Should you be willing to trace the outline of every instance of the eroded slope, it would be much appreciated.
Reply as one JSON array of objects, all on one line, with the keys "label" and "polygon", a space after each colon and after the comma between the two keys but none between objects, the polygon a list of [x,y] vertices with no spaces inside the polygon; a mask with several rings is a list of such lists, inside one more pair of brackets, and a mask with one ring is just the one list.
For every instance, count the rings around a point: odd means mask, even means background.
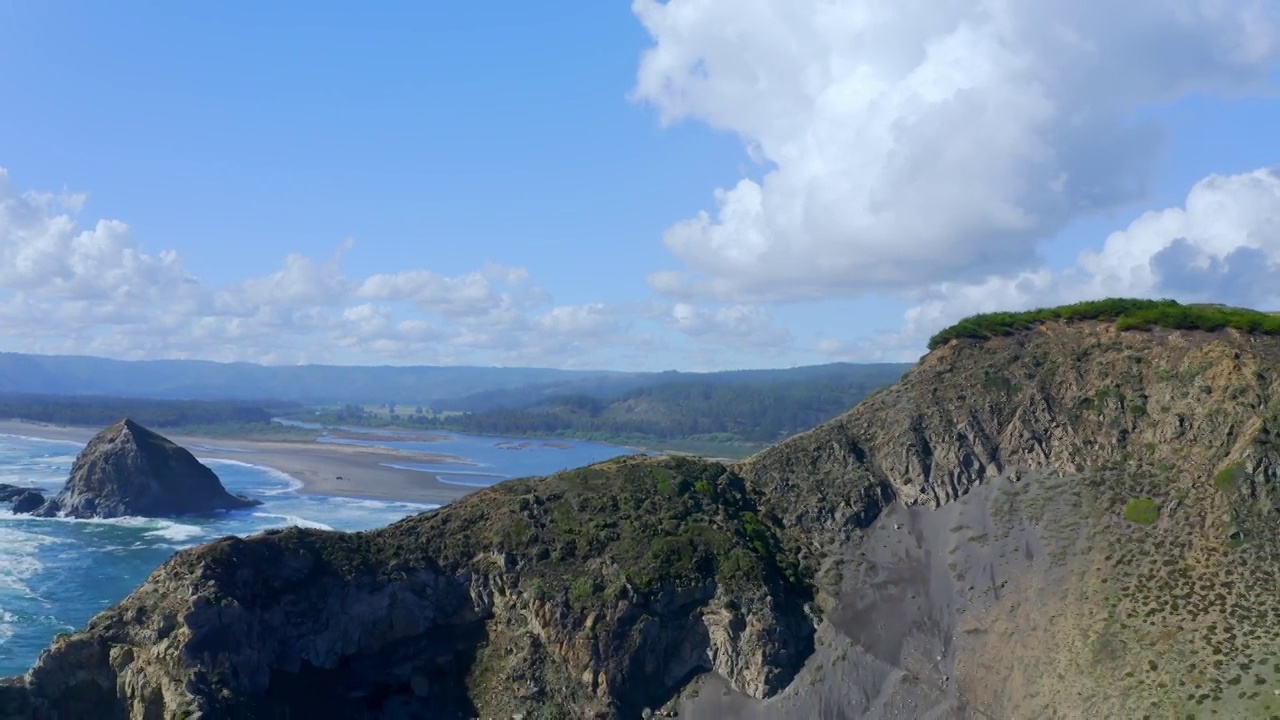
[{"label": "eroded slope", "polygon": [[958,717],[971,716],[1100,717],[1266,717],[1280,712],[1275,663],[1280,656],[1277,445],[1280,409],[1274,394],[1280,341],[1233,332],[1119,332],[1103,323],[1049,323],[1010,337],[955,342],[930,354],[901,383],[874,396],[840,419],[750,459],[740,472],[776,505],[786,528],[810,543],[806,554],[822,562],[820,599],[829,620],[819,631],[817,652],[788,691],[766,703],[749,702],[713,686],[685,705],[686,716],[707,717],[729,710],[739,717]]}]

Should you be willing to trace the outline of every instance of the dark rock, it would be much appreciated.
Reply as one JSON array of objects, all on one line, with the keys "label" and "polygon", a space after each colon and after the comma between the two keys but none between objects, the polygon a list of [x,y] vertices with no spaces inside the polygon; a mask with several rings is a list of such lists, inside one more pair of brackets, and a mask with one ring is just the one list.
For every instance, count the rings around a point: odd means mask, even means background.
[{"label": "dark rock", "polygon": [[57,496],[36,510],[34,514],[47,517],[62,514],[76,518],[134,516],[163,517],[235,509],[259,505],[258,501],[228,493],[214,472],[199,462],[188,450],[126,418],[106,429],[92,439],[76,459],[69,480]]},{"label": "dark rock", "polygon": [[0,502],[12,502],[25,493],[32,489],[5,484],[0,484]]},{"label": "dark rock", "polygon": [[13,500],[12,511],[16,514],[24,514],[31,513],[41,507],[45,504],[45,498],[40,492],[33,490],[28,490],[17,497]]}]

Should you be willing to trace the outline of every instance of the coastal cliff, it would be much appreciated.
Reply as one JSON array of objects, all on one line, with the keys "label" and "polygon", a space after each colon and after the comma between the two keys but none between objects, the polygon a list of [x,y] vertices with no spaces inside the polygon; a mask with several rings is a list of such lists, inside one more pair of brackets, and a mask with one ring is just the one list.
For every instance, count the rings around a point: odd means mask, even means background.
[{"label": "coastal cliff", "polygon": [[126,516],[163,517],[203,513],[256,506],[258,501],[228,493],[215,473],[184,448],[129,419],[124,419],[98,433],[77,456],[68,480],[56,497],[31,511],[34,515],[48,517],[59,515],[78,518],[108,518]]},{"label": "coastal cliff", "polygon": [[84,631],[58,637],[27,676],[0,682],[0,718],[288,717],[323,711],[349,717],[638,717],[644,708],[680,709],[683,716],[720,718],[1077,716],[1082,717],[1269,717],[1280,708],[1280,460],[1280,337],[1235,329],[1125,328],[1114,317],[1039,321],[987,338],[954,337],[940,344],[900,381],[833,421],[731,467],[692,459],[626,458],[543,478],[508,482],[381,530],[352,534],[289,529],[245,540],[230,538],[177,554],[122,603],[93,619]]},{"label": "coastal cliff", "polygon": [[764,697],[785,686],[811,649],[815,622],[807,613],[810,594],[801,570],[755,507],[739,478],[722,465],[679,459],[627,458],[538,480],[513,481],[469,496],[443,511],[413,517],[381,530],[353,534],[292,529],[245,540],[230,538],[177,554],[123,603],[95,618],[84,632],[60,637],[24,681],[0,689],[0,717],[278,717],[311,710],[347,717],[486,717],[556,707],[608,717],[620,712],[631,717],[668,699],[694,674],[714,670],[751,695]]}]

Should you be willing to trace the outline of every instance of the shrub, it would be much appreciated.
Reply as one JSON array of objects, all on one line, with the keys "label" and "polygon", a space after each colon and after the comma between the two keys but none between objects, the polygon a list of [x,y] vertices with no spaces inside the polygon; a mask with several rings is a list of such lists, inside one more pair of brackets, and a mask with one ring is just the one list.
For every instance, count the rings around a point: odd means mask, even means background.
[{"label": "shrub", "polygon": [[1238,463],[1229,466],[1218,472],[1215,476],[1213,480],[1214,487],[1220,490],[1229,491],[1235,488],[1237,473],[1242,466]]},{"label": "shrub", "polygon": [[1215,305],[1183,305],[1173,300],[1158,300],[1114,298],[1020,312],[1001,312],[973,315],[935,334],[929,341],[929,349],[935,349],[952,340],[961,338],[984,339],[1012,334],[1051,320],[1086,320],[1113,321],[1117,330],[1146,331],[1156,327],[1172,329],[1213,331],[1230,328],[1250,333],[1280,334],[1280,316],[1252,310]]},{"label": "shrub", "polygon": [[1148,498],[1138,498],[1128,502],[1124,510],[1124,517],[1129,521],[1143,525],[1151,525],[1157,522],[1159,518],[1159,508],[1155,500]]}]

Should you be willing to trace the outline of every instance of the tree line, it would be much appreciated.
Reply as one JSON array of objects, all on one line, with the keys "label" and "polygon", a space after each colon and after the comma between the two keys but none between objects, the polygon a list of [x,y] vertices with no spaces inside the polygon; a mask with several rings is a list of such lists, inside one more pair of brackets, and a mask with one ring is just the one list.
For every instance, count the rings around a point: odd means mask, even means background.
[{"label": "tree line", "polygon": [[352,404],[311,417],[315,422],[385,426],[407,426],[488,435],[539,436],[568,436],[635,441],[663,441],[697,439],[758,444],[770,443],[816,426],[847,411],[876,390],[897,380],[904,367],[884,368],[859,378],[827,378],[734,384],[688,380],[675,381],[633,389],[607,399],[584,394],[565,394],[520,407],[495,408],[476,412],[443,415],[402,413],[395,417],[375,416]]},{"label": "tree line", "polygon": [[296,412],[300,406],[289,403],[249,403],[238,401],[136,399],[114,397],[5,393],[0,395],[0,417],[64,425],[106,426],[128,416],[144,426],[156,428],[188,428],[194,426],[269,426],[273,417],[283,413]]}]

